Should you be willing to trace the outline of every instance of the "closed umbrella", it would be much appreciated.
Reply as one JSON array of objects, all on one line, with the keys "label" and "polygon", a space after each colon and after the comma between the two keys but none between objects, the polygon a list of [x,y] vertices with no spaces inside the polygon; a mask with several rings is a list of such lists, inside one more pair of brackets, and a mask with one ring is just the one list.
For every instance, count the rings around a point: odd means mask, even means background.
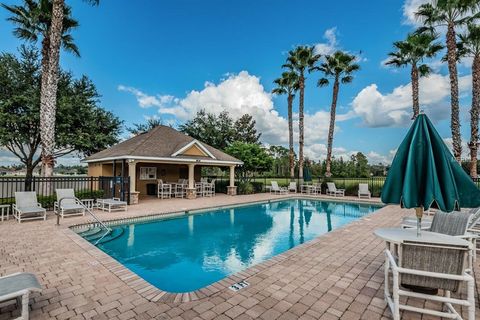
[{"label": "closed umbrella", "polygon": [[419,233],[423,211],[433,206],[447,212],[458,210],[462,207],[480,207],[480,191],[455,159],[426,115],[421,113],[416,119],[398,149],[389,171],[382,191],[381,198],[384,203],[391,204],[399,204],[403,207],[416,209],[418,232]]},{"label": "closed umbrella", "polygon": [[311,171],[309,167],[305,166],[303,169],[303,175],[304,181],[311,181],[312,179]]}]

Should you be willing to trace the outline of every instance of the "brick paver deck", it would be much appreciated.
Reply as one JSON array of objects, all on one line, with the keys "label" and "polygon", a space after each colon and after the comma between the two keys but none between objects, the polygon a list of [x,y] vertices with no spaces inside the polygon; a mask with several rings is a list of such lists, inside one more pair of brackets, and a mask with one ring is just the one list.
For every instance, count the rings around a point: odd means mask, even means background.
[{"label": "brick paver deck", "polygon": [[[43,287],[43,293],[34,294],[31,300],[31,319],[204,319],[370,319],[391,319],[391,315],[383,299],[383,256],[384,242],[371,234],[375,228],[397,226],[404,215],[415,213],[392,206],[387,206],[370,215],[315,239],[206,288],[195,294],[164,295],[75,234],[67,227],[89,221],[88,216],[63,219],[60,226],[55,226],[55,218],[51,213],[47,221],[26,222],[19,224],[11,220],[0,224],[0,276],[21,271],[36,273]],[[129,212],[97,213],[101,219],[106,220],[248,202],[280,198],[266,193],[249,196],[222,196],[192,200],[171,199],[167,200],[145,199],[138,205],[129,207]],[[19,312],[14,301],[0,303],[0,320],[18,316]],[[251,285],[237,292],[233,292],[224,286],[235,280],[246,280]],[[420,319],[419,314],[405,313],[402,319]],[[425,304],[421,299],[410,304],[420,305]],[[425,315],[422,319],[434,319]]]}]

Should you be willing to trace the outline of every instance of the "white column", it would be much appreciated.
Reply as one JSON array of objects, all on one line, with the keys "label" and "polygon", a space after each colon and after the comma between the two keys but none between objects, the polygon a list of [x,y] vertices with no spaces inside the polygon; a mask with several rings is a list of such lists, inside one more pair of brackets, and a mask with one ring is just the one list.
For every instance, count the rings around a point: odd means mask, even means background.
[{"label": "white column", "polygon": [[195,164],[188,164],[188,176],[189,182],[188,187],[189,189],[193,189],[195,187],[194,182],[194,170]]},{"label": "white column", "polygon": [[130,192],[135,192],[136,190],[136,162],[133,160],[128,163],[129,176],[130,182]]},{"label": "white column", "polygon": [[236,186],[235,185],[234,182],[235,184],[235,166],[230,166],[230,182],[229,186],[232,187]]}]

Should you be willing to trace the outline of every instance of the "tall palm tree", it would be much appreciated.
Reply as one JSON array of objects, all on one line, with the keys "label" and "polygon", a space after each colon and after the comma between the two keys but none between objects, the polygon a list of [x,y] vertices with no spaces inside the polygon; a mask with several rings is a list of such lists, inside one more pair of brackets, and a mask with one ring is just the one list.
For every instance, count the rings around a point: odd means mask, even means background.
[{"label": "tall palm tree", "polygon": [[391,58],[385,63],[388,65],[392,65],[398,67],[411,66],[411,79],[412,89],[413,111],[413,120],[418,116],[420,108],[419,103],[419,77],[427,76],[431,72],[431,68],[426,64],[422,63],[425,58],[431,58],[436,55],[439,51],[443,49],[442,45],[434,41],[437,39],[434,35],[427,33],[414,33],[407,36],[406,40],[394,42],[395,51],[388,54]]},{"label": "tall palm tree", "polygon": [[[24,0],[23,5],[10,5],[2,4],[2,7],[9,11],[13,15],[6,20],[15,24],[14,35],[21,39],[32,42],[37,42],[41,38],[42,55],[41,104],[40,121],[42,148],[42,173],[47,176],[51,176],[53,172],[53,166],[54,162],[53,155],[55,139],[54,136],[55,128],[56,90],[52,91],[52,85],[56,86],[58,75],[58,70],[59,50],[52,51],[52,47],[63,46],[61,47],[79,57],[79,51],[71,34],[72,30],[78,27],[78,22],[71,17],[71,8],[63,5],[60,7],[50,0]],[[53,24],[54,19],[61,19],[61,24]],[[52,74],[54,78],[47,76]]]},{"label": "tall palm tree", "polygon": [[479,140],[479,132],[478,132],[480,105],[480,26],[471,22],[467,24],[466,33],[459,35],[460,42],[459,43],[459,57],[469,57],[473,58],[472,71],[472,103],[470,112],[471,118],[471,136],[469,144],[470,154],[470,174],[472,178],[477,178],[478,175],[477,170],[477,156]]},{"label": "tall palm tree", "polygon": [[303,152],[304,146],[304,98],[305,82],[306,78],[305,73],[312,68],[321,56],[317,54],[315,54],[313,46],[299,46],[289,52],[286,63],[282,67],[286,68],[296,73],[298,77],[299,99],[299,179],[301,183],[303,180],[303,176],[304,156]]},{"label": "tall palm tree", "polygon": [[292,71],[282,72],[282,76],[273,82],[278,86],[272,90],[272,93],[277,94],[287,94],[288,116],[289,144],[289,163],[290,177],[293,181],[295,177],[294,150],[293,141],[293,101],[295,94],[299,89],[298,78],[297,74]]},{"label": "tall palm tree", "polygon": [[462,153],[460,126],[459,109],[459,95],[458,84],[456,34],[456,28],[465,24],[468,19],[466,15],[476,11],[480,5],[479,0],[434,0],[430,3],[422,4],[416,13],[416,15],[426,26],[419,31],[428,31],[433,32],[434,28],[439,27],[447,27],[446,39],[447,55],[451,92],[451,128],[453,144],[453,153],[458,162],[461,162],[461,151]]},{"label": "tall palm tree", "polygon": [[314,67],[313,69],[323,72],[324,76],[323,78],[319,79],[317,85],[320,87],[326,86],[330,84],[330,80],[333,80],[333,91],[332,102],[330,112],[330,120],[327,147],[326,171],[325,175],[328,177],[331,176],[331,165],[333,142],[337,101],[340,87],[340,83],[347,84],[352,82],[353,78],[352,74],[360,69],[360,66],[356,63],[357,59],[355,56],[341,51],[337,51],[330,55],[325,55],[325,61],[318,66]]}]

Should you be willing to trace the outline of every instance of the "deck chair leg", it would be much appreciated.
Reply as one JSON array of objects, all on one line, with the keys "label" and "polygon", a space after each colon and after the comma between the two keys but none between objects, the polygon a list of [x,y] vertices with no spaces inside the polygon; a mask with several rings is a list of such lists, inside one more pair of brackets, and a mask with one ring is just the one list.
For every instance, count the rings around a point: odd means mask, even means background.
[{"label": "deck chair leg", "polygon": [[468,320],[474,320],[475,318],[475,292],[474,294],[475,281],[474,279],[470,279],[467,284],[467,298],[469,302],[468,311]]},{"label": "deck chair leg", "polygon": [[29,318],[29,291],[22,296],[22,308],[21,319],[26,320],[30,319]]},{"label": "deck chair leg", "polygon": [[392,292],[393,298],[394,310],[392,310],[394,320],[400,320],[400,310],[399,306],[400,302],[399,295],[399,276],[398,271],[393,270],[393,288]]}]

